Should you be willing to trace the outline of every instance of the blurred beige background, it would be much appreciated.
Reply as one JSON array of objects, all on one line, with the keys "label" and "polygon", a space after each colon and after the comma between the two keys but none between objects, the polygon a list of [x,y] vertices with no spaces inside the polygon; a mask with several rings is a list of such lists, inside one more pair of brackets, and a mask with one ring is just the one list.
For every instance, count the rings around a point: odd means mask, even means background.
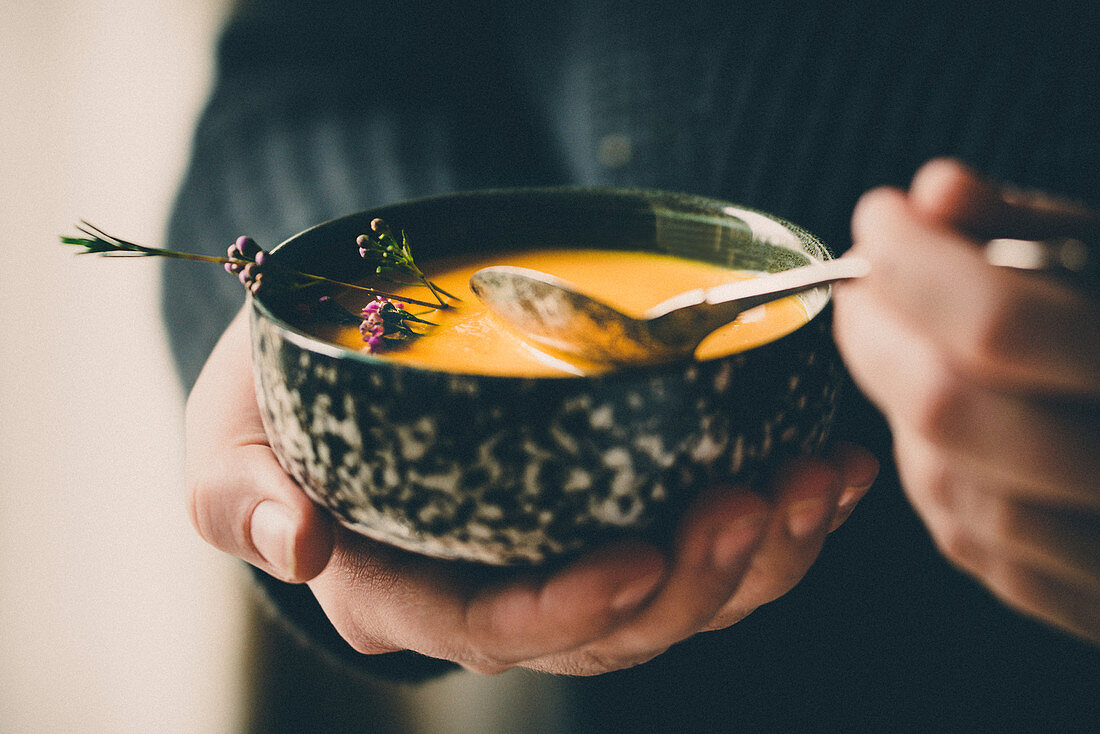
[{"label": "blurred beige background", "polygon": [[[186,164],[191,131],[211,84],[213,44],[230,0],[0,0],[0,335],[3,378],[0,382],[0,734],[69,732],[185,734],[244,731],[250,719],[245,642],[249,637],[246,575],[240,564],[205,545],[188,525],[182,478],[182,398],[159,317],[158,262],[78,257],[57,242],[81,217],[126,240],[161,245],[174,190]],[[383,688],[389,702],[408,716],[407,732],[556,732],[564,702],[550,679],[515,671],[493,679],[461,673],[418,688]]]},{"label": "blurred beige background", "polygon": [[56,240],[81,217],[134,241],[159,244],[176,182],[185,165],[190,131],[209,85],[211,50],[222,9],[222,0],[0,0],[0,322],[3,366],[0,404],[0,732],[210,732],[235,730],[241,715],[240,633],[244,617],[238,565],[205,547],[189,527],[182,492],[182,396],[175,379],[158,313],[158,264],[152,260],[108,261],[75,256]]}]

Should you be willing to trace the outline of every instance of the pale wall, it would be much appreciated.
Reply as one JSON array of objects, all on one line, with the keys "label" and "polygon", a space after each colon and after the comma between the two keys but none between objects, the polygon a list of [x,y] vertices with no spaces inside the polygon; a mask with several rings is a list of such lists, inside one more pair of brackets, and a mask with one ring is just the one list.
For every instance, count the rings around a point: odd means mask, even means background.
[{"label": "pale wall", "polygon": [[191,128],[209,84],[211,48],[221,9],[219,0],[0,0],[0,341],[0,732],[193,733],[235,731],[241,711],[240,639],[243,611],[237,564],[201,543],[187,522],[180,474],[182,405],[158,315],[157,264],[154,260],[107,261],[75,256],[56,241],[80,217],[135,241],[159,244],[173,190],[183,168]]}]

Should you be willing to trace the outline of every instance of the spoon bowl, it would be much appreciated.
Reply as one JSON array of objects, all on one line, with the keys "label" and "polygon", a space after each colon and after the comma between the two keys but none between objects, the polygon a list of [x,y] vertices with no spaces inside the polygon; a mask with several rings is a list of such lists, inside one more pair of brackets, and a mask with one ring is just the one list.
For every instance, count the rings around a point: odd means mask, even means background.
[{"label": "spoon bowl", "polygon": [[718,328],[734,321],[741,313],[762,304],[845,279],[865,276],[871,268],[865,259],[849,256],[709,288],[686,291],[659,304],[637,318],[577,290],[571,283],[548,273],[514,266],[495,266],[479,270],[470,278],[470,287],[488,308],[512,328],[530,340],[559,351],[614,364],[666,362],[690,356],[704,338]]}]

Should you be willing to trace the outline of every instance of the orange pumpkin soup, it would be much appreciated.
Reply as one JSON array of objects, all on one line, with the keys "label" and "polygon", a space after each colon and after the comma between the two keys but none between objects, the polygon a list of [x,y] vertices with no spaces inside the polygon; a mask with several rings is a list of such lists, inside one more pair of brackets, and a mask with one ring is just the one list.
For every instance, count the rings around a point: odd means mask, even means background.
[{"label": "orange pumpkin soup", "polygon": [[[571,249],[554,249],[452,258],[428,263],[422,268],[433,283],[461,299],[453,308],[434,311],[410,304],[407,310],[437,325],[425,337],[389,343],[377,356],[421,367],[459,373],[519,376],[558,376],[594,374],[612,369],[607,365],[589,362],[575,356],[554,353],[526,341],[491,314],[471,291],[467,283],[474,272],[489,265],[513,265],[545,271],[575,284],[579,289],[629,314],[639,315],[668,298],[690,289],[710,287],[757,275],[701,262],[656,253]],[[714,332],[698,347],[695,358],[704,360],[746,350],[786,335],[808,321],[808,315],[801,299],[794,295],[747,311],[735,322]],[[310,327],[320,337],[355,351],[364,348],[362,334],[353,326],[323,325]],[[342,305],[357,313],[364,303],[363,294],[349,291],[335,296]],[[423,287],[386,288],[401,296],[430,301]]]}]

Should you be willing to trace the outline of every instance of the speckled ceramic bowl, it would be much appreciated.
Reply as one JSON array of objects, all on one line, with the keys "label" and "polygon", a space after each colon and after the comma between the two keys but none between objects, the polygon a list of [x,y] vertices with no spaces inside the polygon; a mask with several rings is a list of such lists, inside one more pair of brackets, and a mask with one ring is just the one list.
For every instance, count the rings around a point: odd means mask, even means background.
[{"label": "speckled ceramic bowl", "polygon": [[[295,297],[265,292],[250,302],[256,384],[266,428],[278,458],[313,500],[329,509],[343,524],[377,540],[432,556],[496,564],[538,563],[627,533],[665,534],[693,495],[710,482],[750,478],[783,455],[819,448],[830,426],[840,373],[825,317],[829,289],[821,288],[805,296],[812,320],[799,330],[762,347],[721,359],[625,369],[594,377],[529,378],[467,375],[420,369],[328,344],[290,325]],[[347,281],[367,274],[353,241],[376,215],[409,234],[419,261],[453,253],[561,246],[655,250],[740,268],[775,271],[830,257],[826,247],[804,230],[776,218],[719,201],[660,192],[607,189],[530,189],[464,193],[388,206],[329,221],[291,238],[272,252],[273,262]]]}]

